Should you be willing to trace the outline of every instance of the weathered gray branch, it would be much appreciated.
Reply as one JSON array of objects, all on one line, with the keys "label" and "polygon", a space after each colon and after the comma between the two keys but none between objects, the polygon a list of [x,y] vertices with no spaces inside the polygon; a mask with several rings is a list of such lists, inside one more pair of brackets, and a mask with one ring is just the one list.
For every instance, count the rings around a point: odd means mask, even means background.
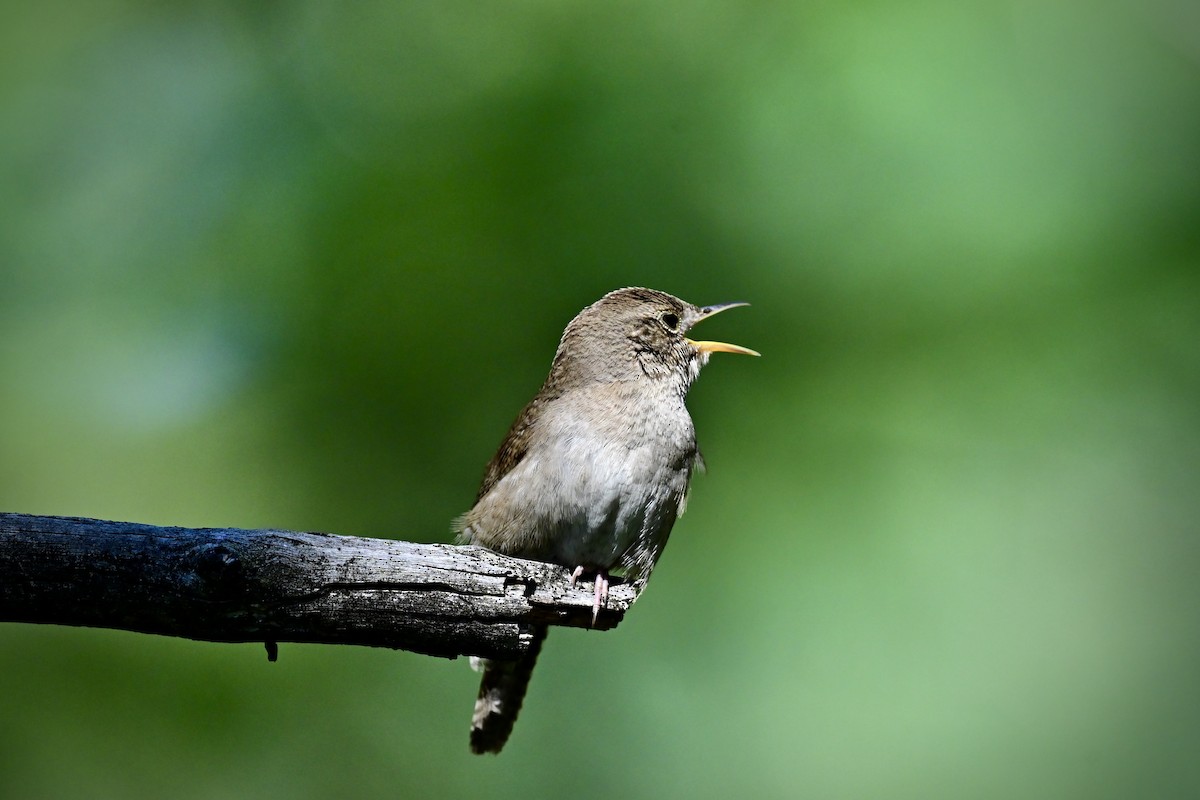
[{"label": "weathered gray branch", "polygon": [[[481,548],[273,530],[193,529],[84,519],[0,513],[0,621],[103,627],[221,642],[266,642],[269,655],[276,641],[382,646],[446,657],[468,654],[512,659],[529,648],[533,623],[590,627],[592,592],[568,586],[569,573],[559,566],[510,558]],[[595,628],[614,628],[637,596],[632,585],[614,585]]]}]

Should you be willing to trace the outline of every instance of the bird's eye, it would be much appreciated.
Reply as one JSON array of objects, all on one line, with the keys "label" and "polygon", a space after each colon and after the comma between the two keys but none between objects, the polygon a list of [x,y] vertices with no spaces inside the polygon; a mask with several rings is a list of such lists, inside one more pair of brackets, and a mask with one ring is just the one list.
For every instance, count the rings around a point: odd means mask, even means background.
[{"label": "bird's eye", "polygon": [[678,315],[668,312],[661,315],[661,321],[669,331],[675,331],[678,329],[679,321]]}]

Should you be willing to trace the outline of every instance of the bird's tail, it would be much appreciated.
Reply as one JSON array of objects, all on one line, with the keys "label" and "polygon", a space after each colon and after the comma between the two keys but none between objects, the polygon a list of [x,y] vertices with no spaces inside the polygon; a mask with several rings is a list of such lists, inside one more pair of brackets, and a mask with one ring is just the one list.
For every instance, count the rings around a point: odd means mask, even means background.
[{"label": "bird's tail", "polygon": [[543,642],[548,632],[548,626],[540,625],[533,628],[533,639],[528,650],[518,661],[505,661],[472,658],[472,666],[482,671],[482,678],[473,716],[470,737],[470,749],[476,754],[500,752],[509,737],[523,703],[532,672]]}]

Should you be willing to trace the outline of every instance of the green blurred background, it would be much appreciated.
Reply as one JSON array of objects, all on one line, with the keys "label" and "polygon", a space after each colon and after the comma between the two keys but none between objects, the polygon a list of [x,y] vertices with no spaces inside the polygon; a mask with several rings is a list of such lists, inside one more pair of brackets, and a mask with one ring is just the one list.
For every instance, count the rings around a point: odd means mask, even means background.
[{"label": "green blurred background", "polygon": [[258,646],[221,645],[85,629],[0,625],[0,797],[457,797],[1119,798],[1196,796],[1200,783],[1200,13],[1188,2],[830,3],[151,3],[114,0],[10,7],[0,40],[0,510],[192,526],[274,527],[446,542],[509,422],[542,381],[562,327],[582,307],[614,287],[646,284],[700,303],[746,300],[754,304],[706,324],[703,335],[760,349],[762,360],[715,356],[689,400],[709,464],[647,592],[617,632],[553,631],[512,742],[499,758],[470,757],[465,741],[477,680],[466,664],[377,649],[286,645],[273,665]]}]

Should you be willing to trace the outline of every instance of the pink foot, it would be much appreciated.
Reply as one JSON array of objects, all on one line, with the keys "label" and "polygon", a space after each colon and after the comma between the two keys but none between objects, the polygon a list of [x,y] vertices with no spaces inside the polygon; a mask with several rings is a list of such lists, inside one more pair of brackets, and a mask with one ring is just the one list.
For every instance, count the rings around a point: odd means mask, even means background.
[{"label": "pink foot", "polygon": [[598,571],[595,579],[594,600],[592,626],[595,627],[598,617],[599,611],[602,605],[606,605],[608,595],[609,583],[607,575],[602,571]]},{"label": "pink foot", "polygon": [[[594,599],[592,623],[593,628],[597,621],[600,608],[607,603],[609,584],[608,574],[602,570],[597,570],[594,589]],[[569,580],[569,586],[574,587],[580,577],[586,572],[585,567],[581,565],[575,568]]]}]

